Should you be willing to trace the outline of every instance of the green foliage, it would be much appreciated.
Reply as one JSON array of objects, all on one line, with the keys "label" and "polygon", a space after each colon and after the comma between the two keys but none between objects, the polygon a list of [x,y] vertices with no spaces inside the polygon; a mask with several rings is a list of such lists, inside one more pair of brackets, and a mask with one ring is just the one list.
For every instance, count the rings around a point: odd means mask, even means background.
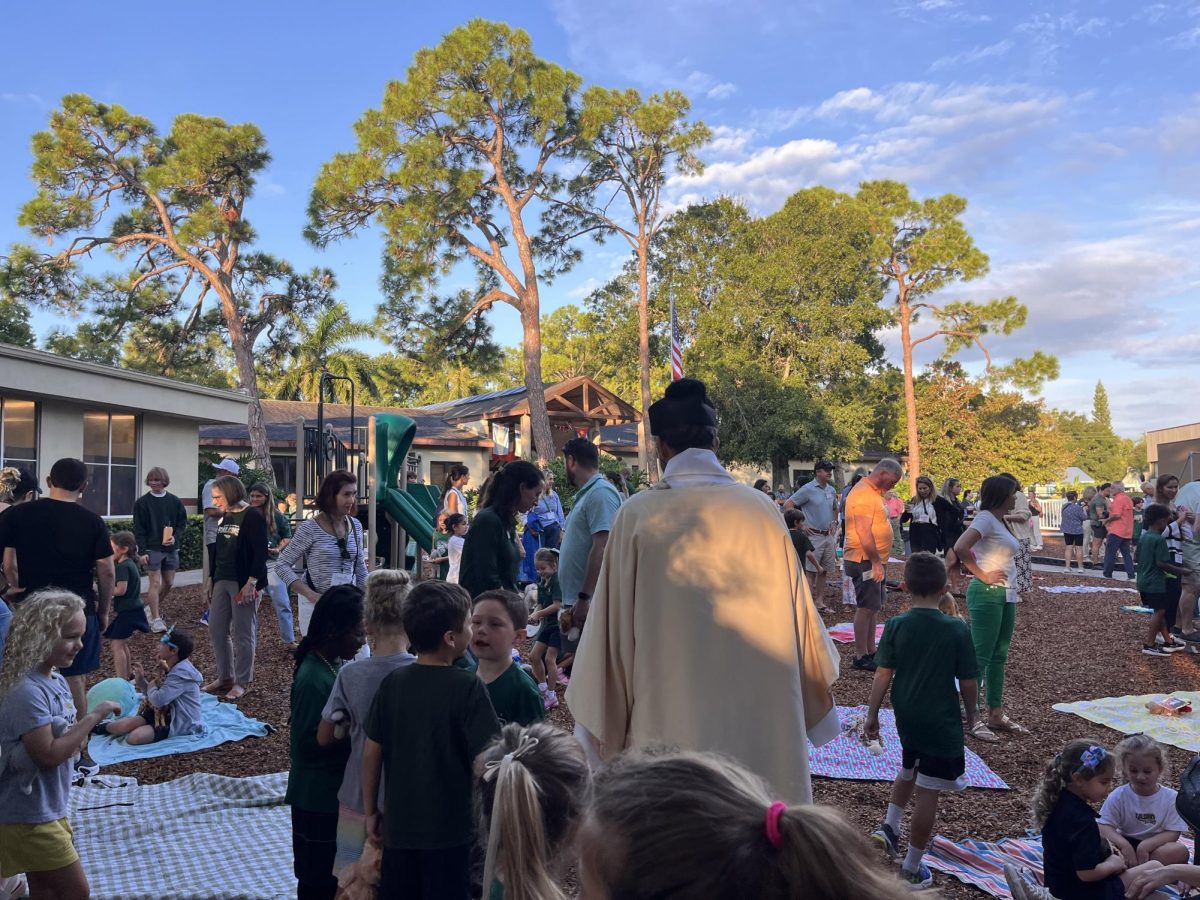
[{"label": "green foliage", "polygon": [[0,293],[0,342],[26,348],[32,348],[36,345],[33,331],[30,325],[30,312],[27,304],[19,300],[5,297]]},{"label": "green foliage", "polygon": [[[286,367],[272,382],[270,390],[277,399],[319,401],[321,372],[352,379],[356,402],[377,402],[382,398],[377,381],[379,370],[376,360],[365,352],[347,345],[355,340],[371,336],[373,332],[369,325],[354,321],[344,304],[336,303],[321,311],[314,320],[295,319],[298,340],[288,349]],[[326,398],[349,402],[349,391],[343,382],[334,382],[332,386],[334,393]]]},{"label": "green foliage", "polygon": [[1098,382],[1094,394],[1093,410],[1091,417],[1071,412],[1058,412],[1057,425],[1069,442],[1073,456],[1073,464],[1082,469],[1099,482],[1123,479],[1130,468],[1139,473],[1147,471],[1144,440],[1140,442],[1140,449],[1130,440],[1121,438],[1112,429],[1108,395],[1102,383]]},{"label": "green foliage", "polygon": [[[203,515],[192,515],[187,518],[188,525],[179,540],[180,571],[188,571],[202,568],[203,560]],[[133,519],[106,519],[105,523],[110,535],[123,531],[133,531]]]},{"label": "green foliage", "polygon": [[[564,457],[560,453],[546,463],[545,470],[554,475],[556,493],[558,493],[565,512],[569,513],[573,505],[575,496],[578,492],[578,488],[570,483],[567,476]],[[623,474],[627,467],[621,460],[602,451],[599,456],[599,472]],[[645,474],[640,471],[625,479],[630,492],[635,492],[646,484]]]}]

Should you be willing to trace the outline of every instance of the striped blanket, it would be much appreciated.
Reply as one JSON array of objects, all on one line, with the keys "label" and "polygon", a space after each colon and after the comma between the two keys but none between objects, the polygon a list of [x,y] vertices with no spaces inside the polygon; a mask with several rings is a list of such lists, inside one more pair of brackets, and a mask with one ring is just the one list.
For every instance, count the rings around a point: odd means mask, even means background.
[{"label": "striped blanket", "polygon": [[[1040,837],[1005,838],[996,843],[969,839],[956,843],[943,836],[936,835],[924,860],[930,868],[947,874],[966,884],[974,886],[994,897],[1011,900],[1012,895],[1008,888],[1003,871],[1004,863],[1011,863],[1029,879],[1041,885],[1043,876],[1043,853]],[[1170,888],[1161,888],[1156,896],[1179,897],[1178,893]],[[1193,845],[1190,838],[1184,837],[1182,841],[1192,851]]]}]

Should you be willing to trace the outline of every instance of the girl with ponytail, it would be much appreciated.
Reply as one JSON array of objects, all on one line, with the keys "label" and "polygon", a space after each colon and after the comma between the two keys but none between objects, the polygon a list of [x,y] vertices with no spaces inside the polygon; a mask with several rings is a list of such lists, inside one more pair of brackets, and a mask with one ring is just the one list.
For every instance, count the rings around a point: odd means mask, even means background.
[{"label": "girl with ponytail", "polygon": [[815,900],[903,900],[911,891],[879,866],[866,840],[831,808],[808,805],[790,806],[776,799],[763,781],[733,761],[717,755],[686,752],[658,754],[634,751],[621,755],[596,775],[591,804],[580,828],[580,897],[637,900],[665,897],[704,897],[710,900],[787,900],[801,896]]},{"label": "girl with ponytail", "polygon": [[589,797],[590,775],[581,747],[571,735],[552,725],[537,723],[523,727],[515,723],[507,725],[478,759],[477,791],[480,799],[481,835],[487,835],[484,875],[485,897],[507,900],[560,900],[566,896],[559,886],[568,861],[565,849],[573,843],[579,819]]}]

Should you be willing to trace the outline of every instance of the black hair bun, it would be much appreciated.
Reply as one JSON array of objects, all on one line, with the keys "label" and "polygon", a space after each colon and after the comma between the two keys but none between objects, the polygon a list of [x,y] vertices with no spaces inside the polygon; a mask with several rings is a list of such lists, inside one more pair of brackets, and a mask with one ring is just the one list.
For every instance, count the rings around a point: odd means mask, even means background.
[{"label": "black hair bun", "polygon": [[689,378],[683,378],[670,383],[665,390],[664,397],[673,400],[694,401],[711,406],[708,398],[705,384],[697,379]]}]

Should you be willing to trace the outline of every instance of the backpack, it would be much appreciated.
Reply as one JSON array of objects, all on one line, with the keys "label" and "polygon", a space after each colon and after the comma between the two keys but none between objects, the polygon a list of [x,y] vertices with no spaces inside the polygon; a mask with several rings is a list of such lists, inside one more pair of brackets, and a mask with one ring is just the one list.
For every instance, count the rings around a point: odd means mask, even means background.
[{"label": "backpack", "polygon": [[1188,824],[1194,832],[1200,832],[1200,756],[1196,756],[1187,766],[1181,775],[1179,789],[1176,800],[1176,810]]}]

